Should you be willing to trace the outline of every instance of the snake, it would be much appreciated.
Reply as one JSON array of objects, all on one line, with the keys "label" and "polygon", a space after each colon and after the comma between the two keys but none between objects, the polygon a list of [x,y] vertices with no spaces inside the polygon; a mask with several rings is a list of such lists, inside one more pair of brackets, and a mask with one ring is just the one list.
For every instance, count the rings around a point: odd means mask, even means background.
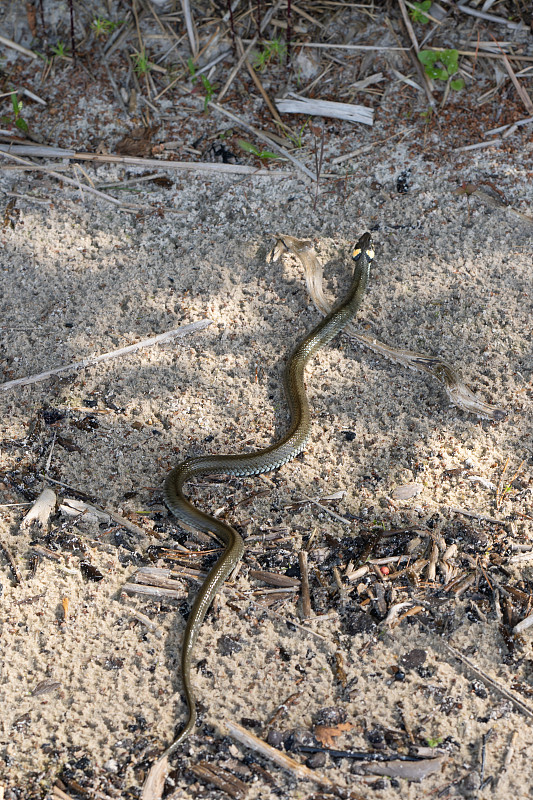
[{"label": "snake", "polygon": [[201,475],[221,473],[239,477],[258,475],[272,471],[286,464],[303,451],[310,437],[311,421],[309,404],[304,383],[304,370],[311,357],[331,341],[356,315],[366,289],[374,256],[371,233],[365,232],[351,250],[354,267],[350,288],[345,298],[308,333],[296,347],[287,362],[284,373],[284,385],[290,413],[290,422],[287,432],[271,446],[250,453],[195,456],[187,458],[172,469],[167,476],[164,485],[164,497],[167,507],[178,520],[204,533],[214,534],[224,545],[223,554],[211,568],[196,597],[186,623],[181,652],[181,676],[187,707],[187,721],[161,758],[170,755],[195,727],[197,715],[195,698],[191,678],[191,663],[194,648],[206,614],[217,592],[239,563],[244,551],[244,542],[239,532],[225,522],[200,510],[191,503],[183,493],[183,486],[193,478]]}]

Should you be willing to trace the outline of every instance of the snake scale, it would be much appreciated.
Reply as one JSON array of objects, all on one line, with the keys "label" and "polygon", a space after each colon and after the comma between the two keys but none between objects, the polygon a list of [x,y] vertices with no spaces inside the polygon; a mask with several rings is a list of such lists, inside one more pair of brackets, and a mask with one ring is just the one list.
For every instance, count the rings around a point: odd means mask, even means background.
[{"label": "snake scale", "polygon": [[286,365],[284,376],[285,389],[290,409],[290,427],[281,439],[269,447],[247,454],[213,455],[188,458],[173,469],[166,478],[164,489],[165,501],[169,509],[177,518],[200,531],[213,534],[224,543],[224,553],[210,570],[198,593],[188,618],[183,640],[181,656],[181,675],[188,708],[188,719],[181,731],[163,755],[168,756],[192,731],[196,722],[196,709],[191,677],[191,662],[193,650],[203,621],[216,593],[240,561],[244,550],[244,541],[236,530],[224,522],[196,508],[183,494],[183,486],[193,477],[206,474],[223,473],[235,476],[249,476],[269,472],[285,464],[299,454],[305,447],[310,435],[310,411],[304,384],[304,370],[311,357],[322,348],[353,319],[361,303],[367,284],[374,255],[371,233],[364,233],[353,249],[354,273],[348,294],[296,347]]}]

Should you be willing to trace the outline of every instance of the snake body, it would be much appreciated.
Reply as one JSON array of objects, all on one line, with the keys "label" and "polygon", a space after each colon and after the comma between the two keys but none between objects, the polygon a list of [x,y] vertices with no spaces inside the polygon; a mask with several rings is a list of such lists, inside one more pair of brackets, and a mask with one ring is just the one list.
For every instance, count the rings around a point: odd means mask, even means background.
[{"label": "snake body", "polygon": [[290,427],[281,439],[269,447],[247,454],[213,455],[188,458],[173,469],[166,478],[164,489],[165,502],[172,513],[180,520],[203,532],[215,534],[225,545],[224,553],[211,569],[199,591],[189,615],[184,635],[181,657],[182,680],[188,708],[188,721],[164,755],[168,756],[191,732],[196,723],[196,708],[190,673],[192,654],[203,621],[214,596],[239,562],[244,550],[244,542],[239,533],[226,523],[197,509],[183,494],[183,485],[193,477],[206,474],[223,473],[235,476],[249,476],[269,472],[285,464],[299,454],[305,447],[310,435],[310,411],[304,384],[304,370],[311,357],[345,327],[357,312],[366,288],[374,255],[371,234],[365,233],[353,248],[354,272],[348,295],[296,346],[287,364],[284,375],[286,393],[290,410]]}]

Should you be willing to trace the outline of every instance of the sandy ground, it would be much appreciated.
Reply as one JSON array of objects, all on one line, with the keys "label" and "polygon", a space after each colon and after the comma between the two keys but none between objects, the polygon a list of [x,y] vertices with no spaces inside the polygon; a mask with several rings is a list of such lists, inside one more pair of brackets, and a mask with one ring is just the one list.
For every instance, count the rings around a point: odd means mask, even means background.
[{"label": "sandy ground", "polygon": [[[379,733],[390,744],[439,742],[444,766],[421,783],[358,775],[352,761],[328,759],[319,772],[367,797],[412,800],[433,796],[526,799],[533,793],[531,720],[497,692],[485,687],[443,648],[441,637],[533,707],[533,650],[528,630],[510,654],[501,626],[502,584],[531,595],[533,561],[514,564],[508,558],[533,544],[532,471],[531,279],[533,227],[517,216],[453,192],[464,181],[491,180],[514,207],[530,214],[533,204],[533,146],[520,131],[504,148],[439,155],[437,138],[420,149],[392,141],[352,161],[350,188],[325,178],[313,210],[314,187],[296,174],[261,178],[167,173],[173,185],[138,184],[132,202],[159,203],[170,211],[138,217],[34,174],[2,173],[1,189],[18,192],[16,219],[1,230],[0,364],[6,381],[106,352],[200,319],[213,321],[203,332],[41,383],[0,393],[0,540],[13,553],[23,580],[16,586],[4,554],[1,558],[0,784],[7,798],[50,797],[54,780],[77,781],[106,797],[138,797],[144,774],[184,718],[178,660],[185,615],[198,584],[183,580],[183,600],[152,600],[122,594],[122,588],[148,559],[149,545],[197,547],[195,535],[184,534],[162,506],[161,485],[169,468],[188,454],[234,452],[274,442],[287,421],[280,376],[289,351],[320,318],[307,297],[297,261],[266,262],[275,232],[318,238],[331,294],[339,296],[348,278],[348,248],[365,229],[372,229],[376,247],[375,267],[359,318],[360,328],[393,345],[439,354],[457,366],[472,389],[509,412],[501,423],[482,422],[450,405],[441,387],[425,375],[405,371],[341,337],[317,355],[307,377],[314,429],[305,454],[269,477],[200,483],[191,493],[201,507],[221,514],[250,538],[242,569],[208,616],[197,645],[193,674],[201,713],[199,729],[177,756],[172,798],[225,798],[185,768],[207,758],[248,782],[247,798],[310,798],[317,789],[260,760],[275,782],[256,772],[245,749],[218,734],[224,718],[239,722],[261,736],[268,722],[281,732],[308,731],[321,718],[349,723],[332,745],[343,750],[369,749]],[[360,530],[410,528],[404,544],[436,531],[459,549],[459,574],[478,560],[486,565],[465,595],[442,591],[443,579],[413,583],[406,594],[389,587],[385,605],[408,597],[425,610],[392,628],[381,624],[372,602],[362,622],[357,581],[341,604],[335,594],[334,566],[343,572]],[[46,543],[44,531],[20,532],[25,500],[49,485],[62,498],[81,492],[99,506],[124,516],[146,531],[142,538],[118,526],[82,519],[64,529],[89,539],[86,556],[59,547],[59,561],[43,559],[29,577],[31,543]],[[319,617],[302,631],[297,598],[263,610],[251,602],[251,592],[265,587],[248,569],[296,573],[299,551],[311,537],[312,602]],[[344,497],[327,506],[352,522],[348,525],[300,499],[341,492]],[[135,175],[112,165],[87,169],[97,183]],[[398,485],[422,483],[423,491],[408,501],[390,499]],[[508,460],[507,479],[520,471],[497,507],[495,490]],[[90,561],[104,576],[98,583],[83,578],[79,558]],[[502,520],[500,526],[451,512],[457,507]],[[409,167],[410,191],[398,194],[395,179]],[[329,145],[334,155],[351,129],[346,125]],[[499,565],[482,559],[494,547],[502,553]],[[152,629],[134,616],[140,610],[158,626]],[[503,765],[512,738],[510,768]],[[495,778],[480,791],[480,779]]]}]

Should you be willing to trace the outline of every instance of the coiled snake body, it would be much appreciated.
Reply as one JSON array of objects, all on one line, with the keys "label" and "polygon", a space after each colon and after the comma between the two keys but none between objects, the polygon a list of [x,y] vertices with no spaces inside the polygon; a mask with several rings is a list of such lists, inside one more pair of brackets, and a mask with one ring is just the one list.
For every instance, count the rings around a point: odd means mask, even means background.
[{"label": "coiled snake body", "polygon": [[184,484],[196,475],[223,473],[235,476],[251,476],[271,471],[287,463],[304,449],[310,434],[310,412],[303,379],[305,367],[312,356],[342,330],[355,315],[360,305],[368,281],[370,268],[374,255],[371,235],[365,232],[354,247],[352,254],[355,266],[350,290],[344,300],[335,308],[298,344],[287,364],[284,375],[286,395],[289,403],[291,422],[287,433],[276,443],[264,449],[247,454],[190,457],[173,469],[167,477],[164,488],[165,502],[172,513],[180,520],[201,531],[214,534],[222,541],[225,547],[224,553],[211,569],[196,598],[187,622],[182,648],[181,661],[182,680],[188,707],[188,719],[180,733],[163,755],[168,757],[193,729],[196,721],[196,709],[190,674],[192,653],[203,621],[214,596],[241,559],[244,549],[244,543],[239,533],[227,524],[199,510],[187,500],[182,491]]}]

